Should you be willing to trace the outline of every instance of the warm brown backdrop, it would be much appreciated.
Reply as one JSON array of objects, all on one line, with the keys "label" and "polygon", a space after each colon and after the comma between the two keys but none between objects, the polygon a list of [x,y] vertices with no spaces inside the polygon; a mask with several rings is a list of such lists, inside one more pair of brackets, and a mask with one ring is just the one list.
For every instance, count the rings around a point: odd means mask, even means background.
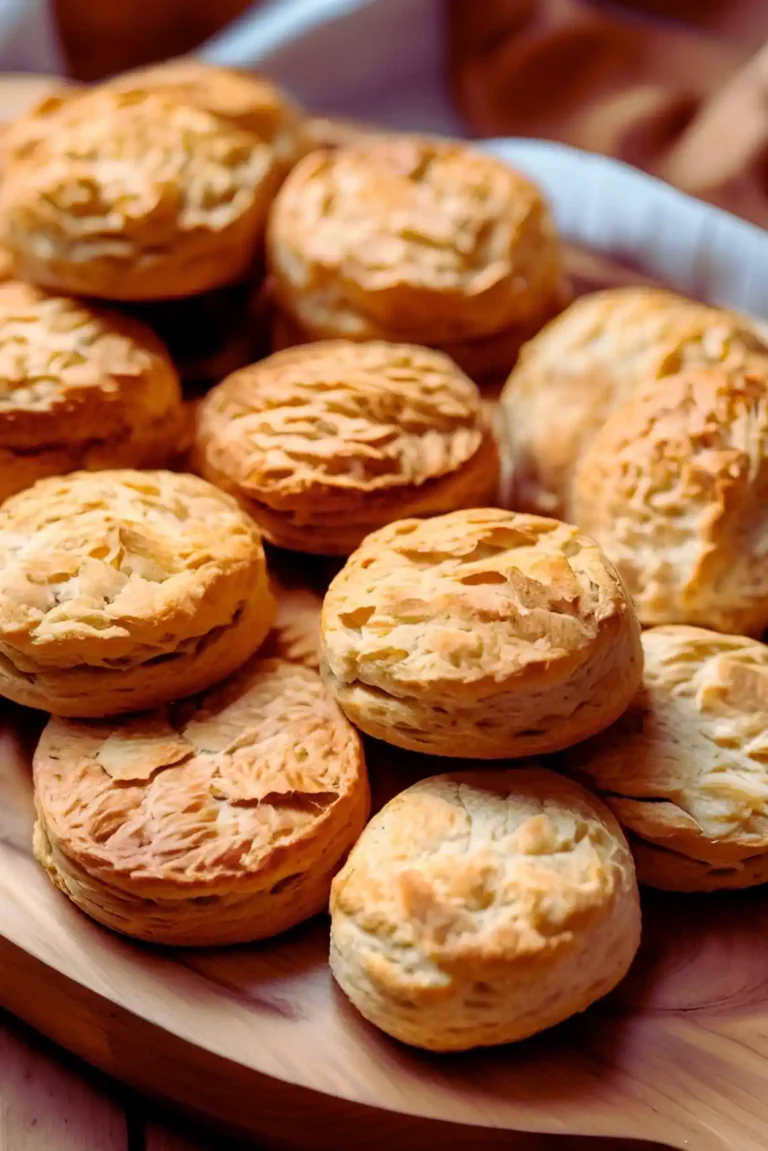
[{"label": "warm brown backdrop", "polygon": [[94,80],[123,69],[188,52],[235,18],[250,6],[250,0],[51,0],[65,55],[72,75],[83,80]]},{"label": "warm brown backdrop", "polygon": [[451,78],[456,99],[476,134],[539,136],[619,158],[648,170],[698,196],[768,227],[768,47],[768,0],[617,0],[611,4],[584,0],[447,0],[451,17]]}]

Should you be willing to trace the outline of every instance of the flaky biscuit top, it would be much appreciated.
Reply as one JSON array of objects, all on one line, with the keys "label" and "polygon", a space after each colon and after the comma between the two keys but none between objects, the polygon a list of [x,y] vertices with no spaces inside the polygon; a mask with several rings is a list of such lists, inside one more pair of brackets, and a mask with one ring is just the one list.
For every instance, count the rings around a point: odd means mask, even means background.
[{"label": "flaky biscuit top", "polygon": [[460,511],[428,520],[401,520],[369,535],[329,586],[322,613],[323,654],[334,677],[345,683],[359,681],[384,691],[429,699],[436,690],[446,689],[449,695],[483,700],[519,683],[529,688],[574,675],[623,625],[629,608],[619,578],[596,544],[569,524],[495,509]]},{"label": "flaky biscuit top", "polygon": [[[323,858],[324,828],[337,819],[338,802],[357,792],[364,806],[367,787],[359,737],[341,714],[314,671],[279,660],[259,660],[201,697],[121,721],[80,723],[53,718],[44,730],[33,761],[38,809],[47,834],[67,856],[94,877],[149,897],[171,898],[201,890],[267,886]],[[298,856],[304,848],[310,853],[301,863]]]},{"label": "flaky biscuit top", "polygon": [[38,144],[72,116],[77,118],[86,101],[96,108],[104,93],[139,96],[156,94],[214,115],[229,125],[250,133],[272,148],[279,165],[291,165],[306,147],[302,117],[296,105],[278,88],[264,77],[208,64],[188,57],[143,67],[120,74],[89,88],[65,88],[47,94],[9,126],[1,151],[5,157],[18,159],[31,154]]},{"label": "flaky biscuit top", "polygon": [[258,530],[233,499],[198,477],[166,472],[124,471],[82,472],[44,480],[6,501],[0,510],[0,650],[20,672],[85,665],[115,668],[145,662],[230,624],[260,586],[268,601],[264,555]]},{"label": "flaky biscuit top", "polygon": [[564,506],[569,513],[567,485],[580,454],[615,405],[628,397],[637,385],[650,378],[671,375],[694,365],[721,365],[727,370],[768,370],[768,347],[742,318],[662,290],[632,287],[591,293],[580,298],[525,345],[500,397],[507,416],[507,427],[513,462],[518,471],[515,481],[517,503],[554,514]]},{"label": "flaky biscuit top", "polygon": [[499,161],[457,144],[402,137],[310,154],[293,170],[275,202],[267,243],[280,303],[310,330],[358,338],[384,335],[428,344],[490,335],[539,311],[560,287],[559,249],[550,211],[537,187]]},{"label": "flaky biscuit top", "polygon": [[250,211],[272,176],[275,162],[272,149],[248,133],[226,124],[209,112],[180,103],[167,94],[103,91],[72,103],[61,123],[35,147],[29,156],[10,165],[0,196],[0,205],[7,242],[12,246],[23,241],[43,260],[69,259],[84,263],[95,257],[152,262],[198,232],[220,233]]},{"label": "flaky biscuit top", "polygon": [[641,635],[645,656],[644,686],[624,716],[603,734],[568,753],[568,763],[604,795],[622,824],[635,834],[706,862],[730,864],[768,848],[768,646],[741,636],[726,635],[695,627],[671,625],[648,629]]},{"label": "flaky biscuit top", "polygon": [[768,350],[746,321],[736,315],[660,289],[631,287],[594,292],[580,297],[525,345],[508,383],[509,390],[535,391],[537,384],[546,381],[549,376],[580,377],[595,390],[604,372],[620,384],[640,382],[657,365],[661,375],[671,374],[691,364],[717,363],[733,369],[749,367],[751,355],[766,357]]},{"label": "flaky biscuit top", "polygon": [[611,914],[621,895],[631,898],[632,870],[627,846],[608,810],[587,791],[555,773],[538,768],[516,768],[512,771],[474,771],[424,779],[395,798],[372,820],[332,886],[331,909],[335,932],[348,922],[353,924],[361,968],[383,989],[413,997],[419,992],[441,991],[465,980],[502,977],[511,965],[547,964],[579,949],[581,939]]},{"label": "flaky biscuit top", "polygon": [[690,368],[660,382],[649,380],[612,414],[584,454],[574,481],[574,512],[580,527],[596,537],[618,568],[637,604],[640,617],[646,623],[686,622],[706,624],[725,630],[751,630],[763,627],[768,617],[768,504],[768,371],[750,376],[713,368]]},{"label": "flaky biscuit top", "polygon": [[200,411],[198,440],[211,464],[234,481],[240,491],[276,509],[302,508],[307,501],[345,505],[390,488],[418,485],[456,471],[469,461],[491,435],[477,387],[444,355],[416,346],[329,341],[280,352],[231,376],[207,395]]},{"label": "flaky biscuit top", "polygon": [[140,91],[167,94],[177,101],[213,114],[228,124],[250,133],[272,148],[278,164],[289,166],[297,160],[304,146],[302,120],[299,110],[286,94],[265,77],[184,58],[142,68],[113,77],[105,87],[120,92]]},{"label": "flaky biscuit top", "polygon": [[158,419],[181,404],[180,384],[170,357],[152,331],[136,321],[68,297],[49,295],[18,280],[0,284],[0,441],[5,447],[34,448],[49,444],[78,444],[89,438],[103,440]]}]

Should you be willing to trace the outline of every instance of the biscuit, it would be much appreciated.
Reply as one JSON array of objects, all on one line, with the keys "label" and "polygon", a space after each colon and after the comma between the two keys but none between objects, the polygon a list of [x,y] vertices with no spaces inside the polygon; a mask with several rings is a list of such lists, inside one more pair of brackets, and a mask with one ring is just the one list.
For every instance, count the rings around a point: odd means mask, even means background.
[{"label": "biscuit", "polygon": [[323,598],[309,588],[283,585],[272,578],[272,589],[276,599],[277,607],[274,624],[262,650],[265,655],[274,656],[318,671],[320,664],[320,620]]},{"label": "biscuit", "polygon": [[581,297],[526,345],[500,397],[507,425],[507,445],[512,461],[512,486],[505,500],[512,508],[572,519],[570,488],[573,470],[582,452],[613,407],[644,380],[676,373],[688,365],[721,365],[733,370],[768,366],[768,348],[746,322],[736,316],[657,289],[638,287],[599,292]]},{"label": "biscuit", "polygon": [[14,278],[14,259],[12,253],[4,246],[0,244],[0,284],[4,283]]},{"label": "biscuit", "polygon": [[[383,339],[440,347],[459,361],[480,357],[484,370],[507,370],[521,341],[563,306],[565,289],[560,250],[550,211],[537,187],[498,160],[455,143],[411,137],[392,137],[362,145],[314,151],[291,172],[276,200],[269,224],[267,244],[272,289],[278,306],[292,318],[303,338]],[[487,349],[498,346],[495,358]]]},{"label": "biscuit", "polygon": [[574,518],[582,530],[593,536],[618,568],[643,624],[686,623],[742,634],[759,634],[768,624],[768,578],[764,542],[768,526],[768,364],[763,374],[747,376],[715,368],[689,368],[676,375],[639,385],[625,403],[618,406],[584,452],[575,475],[573,489]]},{"label": "biscuit", "polygon": [[239,499],[271,543],[287,549],[324,555],[349,555],[369,532],[401,516],[434,514],[494,501],[498,489],[499,463],[495,440],[477,388],[446,356],[422,347],[375,342],[327,341],[282,352],[236,373],[209,392],[201,406],[196,430],[196,461],[201,474]]},{"label": "biscuit", "polygon": [[645,660],[644,683],[628,710],[611,728],[565,755],[565,765],[605,798],[631,840],[640,881],[667,890],[708,891],[723,887],[741,887],[768,881],[768,647],[759,641],[688,626],[658,626],[642,633]]},{"label": "biscuit", "polygon": [[0,135],[0,171],[4,171],[6,164],[10,158],[32,148],[38,140],[47,134],[53,119],[71,97],[83,90],[81,86],[59,76],[17,73],[0,75],[0,121],[2,128]]},{"label": "biscuit", "polygon": [[586,790],[549,770],[533,767],[445,774],[421,781],[392,800],[369,824],[331,887],[331,967],[339,985],[366,1019],[404,1043],[436,1051],[456,1051],[521,1040],[580,1012],[613,989],[626,974],[640,943],[640,908],[632,859],[622,833],[610,811]]},{"label": "biscuit", "polygon": [[202,479],[184,474],[117,470],[49,478],[10,498],[0,509],[0,696],[62,716],[99,717],[149,708],[203,690],[237,669],[260,646],[273,620],[274,608],[259,531],[235,501]]},{"label": "biscuit", "polygon": [[105,87],[116,92],[142,91],[168,94],[180,102],[212,114],[232,126],[252,134],[271,148],[278,166],[284,175],[310,147],[310,141],[305,139],[304,119],[298,106],[279,88],[265,77],[248,72],[212,65],[193,58],[180,58],[123,73],[109,80]]},{"label": "biscuit", "polygon": [[151,331],[134,321],[74,299],[49,295],[29,285],[13,281],[0,285],[0,502],[43,477],[84,469],[97,470],[109,467],[157,467],[167,463],[184,450],[187,431],[178,378],[170,357]]},{"label": "biscuit", "polygon": [[108,90],[73,98],[51,132],[25,156],[10,162],[0,192],[0,229],[21,277],[53,290],[117,300],[154,300],[193,295],[239,280],[248,272],[261,246],[267,212],[283,173],[271,145],[203,110],[178,102],[168,94],[137,91],[113,92]]},{"label": "biscuit", "polygon": [[659,845],[629,835],[629,839],[634,858],[639,882],[645,886],[682,893],[709,893],[722,890],[740,890],[768,883],[768,852],[762,852],[727,864],[723,863],[714,864],[670,851]]},{"label": "biscuit", "polygon": [[49,80],[37,101],[27,100],[27,107],[11,126],[7,143],[7,153],[17,158],[29,155],[41,140],[47,137],[87,100],[98,102],[104,93],[121,94],[159,94],[211,114],[233,127],[250,133],[272,148],[277,163],[285,174],[313,143],[305,138],[304,119],[299,109],[287,95],[265,78],[254,74],[216,66],[191,58],[180,58],[122,73],[87,89],[64,87],[61,81],[54,88]]},{"label": "biscuit", "polygon": [[231,679],[198,698],[122,721],[75,722],[53,718],[45,729],[33,760],[37,822],[34,839],[35,854],[56,886],[90,916],[114,930],[149,942],[187,946],[232,944],[273,936],[327,908],[331,877],[365,825],[370,801],[360,740],[330,698],[317,673],[282,661],[255,659]]},{"label": "biscuit", "polygon": [[555,751],[587,737],[613,722],[633,698],[643,674],[638,622],[617,575],[596,544],[569,524],[495,509],[475,509],[426,520],[400,520],[370,535],[331,583],[324,602],[321,623],[322,663],[327,680],[346,715],[364,732],[400,747],[449,757],[510,758]]},{"label": "biscuit", "polygon": [[[497,396],[505,380],[510,364],[514,363],[522,344],[538,331],[543,321],[538,319],[531,322],[528,328],[518,325],[496,336],[480,340],[449,343],[440,346],[440,351],[447,356],[479,386],[484,394],[492,398]],[[271,347],[273,352],[315,342],[315,338],[301,327],[289,314],[273,304],[271,311]],[[559,307],[565,306],[567,299],[564,293]]]}]

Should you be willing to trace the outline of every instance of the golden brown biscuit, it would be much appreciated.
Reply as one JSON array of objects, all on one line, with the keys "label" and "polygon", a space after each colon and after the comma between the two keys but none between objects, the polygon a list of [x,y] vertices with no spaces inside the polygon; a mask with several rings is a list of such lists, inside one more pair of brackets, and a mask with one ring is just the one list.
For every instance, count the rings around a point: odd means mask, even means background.
[{"label": "golden brown biscuit", "polygon": [[90,916],[115,930],[150,942],[188,946],[230,944],[273,936],[326,908],[332,875],[363,828],[369,809],[368,784],[359,737],[340,713],[315,672],[278,660],[257,659],[228,681],[196,699],[125,720],[84,723],[51,719],[33,758],[36,808],[35,853],[54,883]]},{"label": "golden brown biscuit", "polygon": [[[514,363],[522,344],[538,331],[543,321],[536,320],[526,329],[521,324],[494,337],[489,337],[483,340],[458,342],[441,345],[439,350],[446,355],[479,386],[483,394],[490,398],[497,397],[506,379],[510,364]],[[302,329],[295,319],[273,304],[271,310],[271,350],[275,352],[301,345],[313,344],[317,340],[310,333]],[[559,308],[568,302],[564,293]]]},{"label": "golden brown biscuit", "polygon": [[569,524],[495,509],[475,509],[426,520],[402,520],[369,535],[332,582],[324,602],[321,622],[323,671],[344,712],[364,732],[404,748],[452,757],[509,758],[554,751],[574,743],[612,723],[630,702],[642,678],[642,656],[637,619],[617,575],[596,544]]},{"label": "golden brown biscuit", "polygon": [[0,170],[4,170],[6,164],[11,157],[31,147],[48,132],[50,124],[68,99],[83,90],[80,86],[59,76],[12,73],[0,75],[0,122],[2,129],[0,136]]},{"label": "golden brown biscuit", "polygon": [[690,368],[674,376],[638,386],[626,402],[615,409],[582,456],[573,483],[574,518],[581,528],[596,539],[620,572],[643,624],[688,623],[741,634],[759,634],[768,624],[768,567],[765,561],[765,542],[768,524],[768,364],[763,374],[747,376],[714,368]]},{"label": "golden brown biscuit", "polygon": [[405,1043],[440,1052],[519,1041],[582,1011],[615,987],[628,970],[640,942],[640,909],[632,858],[618,825],[607,808],[584,789],[549,770],[535,767],[466,772],[427,778],[396,797],[370,822],[332,886],[331,968],[341,987],[368,1021]]},{"label": "golden brown biscuit", "polygon": [[506,498],[509,506],[542,514],[572,516],[569,492],[573,470],[582,452],[613,407],[645,379],[673,374],[690,365],[721,365],[730,369],[768,368],[768,348],[745,321],[733,315],[657,289],[641,287],[616,289],[583,296],[525,346],[500,398],[506,415],[508,446],[513,461],[512,486]]},{"label": "golden brown biscuit", "polygon": [[670,851],[659,845],[629,835],[639,881],[643,885],[669,891],[688,893],[709,893],[721,890],[739,890],[768,883],[768,852],[764,851],[727,864],[723,863],[714,864]]},{"label": "golden brown biscuit", "polygon": [[234,500],[200,478],[180,473],[123,471],[77,472],[65,477],[45,479],[9,499],[0,509],[0,696],[64,716],[99,717],[151,707],[200,691],[234,671],[258,648],[271,626],[274,610],[259,531]]},{"label": "golden brown biscuit", "polygon": [[41,140],[57,130],[71,114],[77,115],[85,100],[98,103],[104,93],[144,95],[153,93],[167,96],[175,101],[212,114],[231,126],[250,133],[272,148],[278,165],[286,173],[307,149],[308,143],[304,135],[304,122],[298,107],[278,88],[262,76],[208,64],[192,58],[180,58],[122,73],[87,89],[72,87],[66,89],[61,81],[54,88],[49,80],[35,103],[31,96],[11,127],[7,142],[8,153],[18,158],[29,155]]},{"label": "golden brown biscuit", "polygon": [[244,277],[261,245],[267,212],[283,172],[271,145],[203,110],[186,105],[163,93],[105,91],[72,98],[57,125],[27,155],[10,163],[0,193],[0,228],[22,277],[54,290],[121,300],[152,300],[194,295]]},{"label": "golden brown biscuit", "polygon": [[7,247],[0,245],[0,283],[4,283],[14,278],[14,259],[12,254]]},{"label": "golden brown biscuit", "polygon": [[335,150],[315,151],[294,168],[275,202],[269,225],[268,256],[277,303],[294,321],[305,338],[385,339],[441,347],[461,362],[463,356],[488,357],[487,347],[500,346],[496,361],[483,367],[508,368],[519,343],[563,305],[564,285],[560,249],[548,207],[537,188],[500,161],[455,143],[401,136]]},{"label": "golden brown biscuit", "polygon": [[193,58],[179,58],[123,73],[111,79],[101,87],[118,92],[142,91],[164,93],[183,103],[210,113],[234,127],[250,133],[271,147],[278,165],[285,174],[307,150],[308,144],[304,136],[304,121],[299,109],[287,95],[267,78],[253,73],[215,66]]},{"label": "golden brown biscuit", "polygon": [[712,891],[720,887],[740,887],[768,881],[768,646],[750,639],[686,626],[661,626],[642,633],[645,660],[644,684],[629,709],[611,728],[567,754],[565,764],[602,795],[631,839],[641,882],[671,890]]},{"label": "golden brown biscuit", "polygon": [[178,378],[170,357],[151,331],[134,321],[67,297],[51,296],[27,284],[15,281],[0,284],[0,502],[45,476],[59,475],[79,469],[96,470],[114,466],[157,467],[167,463],[184,451],[187,431]]},{"label": "golden brown biscuit", "polygon": [[271,543],[291,550],[328,555],[348,555],[370,531],[405,515],[428,515],[494,501],[498,489],[499,465],[495,440],[477,388],[447,357],[425,348],[376,342],[329,341],[281,352],[236,373],[209,392],[201,406],[197,422],[196,459],[202,475],[237,497],[257,522]]}]

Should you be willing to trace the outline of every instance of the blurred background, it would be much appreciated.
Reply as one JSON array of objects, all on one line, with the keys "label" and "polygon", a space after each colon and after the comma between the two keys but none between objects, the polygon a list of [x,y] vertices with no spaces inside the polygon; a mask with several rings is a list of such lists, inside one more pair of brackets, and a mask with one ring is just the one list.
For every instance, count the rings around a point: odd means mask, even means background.
[{"label": "blurred background", "polygon": [[[622,159],[764,226],[768,226],[768,46],[768,0],[444,0],[445,78],[466,127],[471,134],[533,136],[556,140]],[[0,0],[0,70],[61,74],[89,82],[121,70],[191,52],[232,23],[265,4],[276,7],[281,0],[263,0],[262,5],[233,0]],[[299,0],[307,11],[321,0]]]}]

